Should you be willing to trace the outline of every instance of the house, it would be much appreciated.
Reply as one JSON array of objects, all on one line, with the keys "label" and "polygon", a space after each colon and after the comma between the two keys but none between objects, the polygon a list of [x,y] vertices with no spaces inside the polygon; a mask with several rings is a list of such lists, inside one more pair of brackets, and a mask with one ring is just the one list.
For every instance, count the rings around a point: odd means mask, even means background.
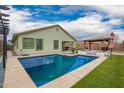
[{"label": "house", "polygon": [[40,28],[34,29],[23,32],[18,33],[14,34],[12,39],[13,47],[13,52],[19,55],[26,54],[45,53],[48,52],[60,52],[64,51],[65,47],[64,49],[66,43],[70,43],[72,44],[77,40],[73,37],[62,28],[61,26],[57,25],[53,25],[51,26]]}]

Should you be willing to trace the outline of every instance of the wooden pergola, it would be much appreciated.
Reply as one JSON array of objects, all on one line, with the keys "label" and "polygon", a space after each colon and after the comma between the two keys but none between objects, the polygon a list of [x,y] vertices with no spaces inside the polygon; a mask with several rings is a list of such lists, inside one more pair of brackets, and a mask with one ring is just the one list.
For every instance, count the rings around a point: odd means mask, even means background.
[{"label": "wooden pergola", "polygon": [[2,6],[1,4],[0,9],[0,34],[3,35],[3,68],[7,67],[6,66],[7,54],[7,36],[9,32],[9,22],[8,24],[9,20],[8,18],[9,16],[9,15],[1,12],[1,10],[5,11],[9,10],[9,8],[5,6]]},{"label": "wooden pergola", "polygon": [[94,37],[96,38],[86,39],[88,40],[83,40],[84,42],[84,47],[85,49],[85,44],[88,43],[89,44],[89,48],[87,49],[91,50],[91,45],[95,42],[101,42],[105,41],[109,43],[107,44],[109,44],[110,37]]}]

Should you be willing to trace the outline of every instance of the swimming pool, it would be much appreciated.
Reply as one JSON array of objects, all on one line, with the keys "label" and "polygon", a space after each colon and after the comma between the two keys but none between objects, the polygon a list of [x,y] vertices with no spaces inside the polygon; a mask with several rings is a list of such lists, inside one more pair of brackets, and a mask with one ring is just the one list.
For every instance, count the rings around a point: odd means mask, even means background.
[{"label": "swimming pool", "polygon": [[51,55],[47,55],[34,57],[23,58],[19,58],[20,63],[21,63],[26,71],[34,82],[37,87],[38,87],[51,81],[61,76],[78,68],[92,61],[98,57],[84,56],[80,55],[72,56],[67,56],[55,54]]}]

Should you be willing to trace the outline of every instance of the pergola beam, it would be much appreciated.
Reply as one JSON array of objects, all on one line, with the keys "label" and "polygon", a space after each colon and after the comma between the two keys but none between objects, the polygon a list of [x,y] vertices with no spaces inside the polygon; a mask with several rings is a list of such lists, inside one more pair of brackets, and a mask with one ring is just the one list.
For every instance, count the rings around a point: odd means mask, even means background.
[{"label": "pergola beam", "polygon": [[105,41],[109,41],[107,40],[111,38],[105,38],[103,39],[97,39],[91,40],[93,39],[89,40],[84,40],[84,42],[96,42]]},{"label": "pergola beam", "polygon": [[[6,25],[3,27],[8,28],[10,27]],[[0,28],[3,28],[2,24],[1,26],[0,24]]]},{"label": "pergola beam", "polygon": [[5,6],[2,6],[1,4],[0,9],[5,10],[9,10],[11,9]]},{"label": "pergola beam", "polygon": [[2,22],[4,23],[0,22],[0,24],[8,25],[10,23]]},{"label": "pergola beam", "polygon": [[11,16],[3,13],[2,13],[0,14],[4,17],[8,17]]},{"label": "pergola beam", "polygon": [[11,20],[7,19],[3,18],[3,21],[9,21]]},{"label": "pergola beam", "polygon": [[[0,10],[0,34],[3,34],[3,68],[7,67],[6,66],[7,54],[7,33],[9,32],[9,28],[7,26],[9,23],[4,22],[6,21],[10,21],[7,19],[5,18],[7,17],[9,17],[9,15],[3,13],[2,14]],[[0,6],[0,9],[5,10],[9,10],[9,8],[4,6]],[[6,17],[4,18],[2,17]]]}]

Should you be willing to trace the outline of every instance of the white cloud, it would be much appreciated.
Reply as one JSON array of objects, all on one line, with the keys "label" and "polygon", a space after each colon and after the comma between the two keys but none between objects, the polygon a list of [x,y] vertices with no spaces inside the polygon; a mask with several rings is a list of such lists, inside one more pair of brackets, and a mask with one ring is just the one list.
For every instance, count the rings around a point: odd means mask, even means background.
[{"label": "white cloud", "polygon": [[[59,25],[60,24],[68,31],[74,35],[72,36],[74,36],[79,39],[81,39],[93,36],[102,35],[100,36],[105,35],[107,35],[111,33],[113,31],[117,33],[119,33],[116,35],[119,35],[119,36],[120,37],[120,35],[123,35],[123,34],[118,34],[120,33],[120,31],[115,30],[117,31],[115,31],[111,29],[111,25],[112,26],[116,24],[120,24],[121,22],[121,20],[119,19],[112,19],[109,21],[103,22],[99,21],[102,19],[102,16],[97,14],[94,15],[90,15],[85,17],[82,17],[76,20],[69,22],[65,22],[61,23],[60,21]],[[121,40],[123,39],[122,37]],[[122,33],[124,33],[123,31]],[[119,40],[121,39],[119,38]]]},{"label": "white cloud", "polygon": [[22,10],[24,11],[13,9],[15,8],[11,8],[10,15],[11,15],[10,18],[11,22],[10,20],[10,31],[9,38],[10,40],[12,36],[14,32],[15,33],[27,30],[28,29],[32,29],[30,28],[45,26],[53,24],[59,24],[75,37],[79,40],[80,39],[82,39],[90,36],[105,35],[106,35],[113,31],[114,32],[119,36],[119,41],[124,40],[123,35],[124,37],[124,32],[116,30],[116,31],[111,29],[112,26],[115,25],[120,24],[122,23],[121,19],[112,19],[108,21],[104,22],[101,22],[101,20],[103,16],[102,16],[99,14],[90,14],[84,17],[81,17],[76,20],[70,21],[64,21],[56,22],[58,21],[51,23],[47,21],[40,21],[36,22],[28,21],[29,20],[29,16],[32,15],[28,10]]},{"label": "white cloud", "polygon": [[28,21],[30,16],[33,15],[27,10],[16,10],[16,9],[11,7],[10,14],[10,32],[8,38],[11,39],[13,34],[15,33],[24,31],[32,28],[40,26],[45,25],[43,20],[43,22],[34,22]]},{"label": "white cloud", "polygon": [[60,14],[64,14],[69,15],[67,14],[72,14],[77,11],[80,10],[82,10],[82,6],[73,6],[69,5],[71,6],[65,6],[61,8],[58,12],[55,13]]},{"label": "white cloud", "polygon": [[98,11],[102,12],[106,12],[105,13],[109,14],[109,17],[124,17],[124,5],[112,5],[114,6],[110,5],[112,6],[108,5],[110,6],[107,5],[105,6],[92,6],[95,7]]},{"label": "white cloud", "polygon": [[[60,9],[57,13],[60,14],[66,14],[64,15],[73,14],[75,12],[77,12],[81,10],[82,11],[82,10],[87,11],[87,14],[89,10],[96,10],[100,12],[107,13],[110,18],[116,17],[120,18],[118,17],[123,17],[124,19],[124,5],[103,5],[105,6],[101,5],[93,6],[87,6],[77,5],[73,5],[71,6],[72,5],[66,6],[65,6]],[[78,13],[82,14],[82,12],[80,12]]]},{"label": "white cloud", "polygon": [[[73,15],[75,13],[79,13],[81,16],[82,12],[80,12],[84,10],[84,11],[93,10],[89,8],[89,6],[75,5],[67,5],[69,6],[64,6],[61,8],[59,8],[61,9],[57,11],[56,14],[60,14],[69,15]],[[85,12],[83,12],[83,13],[84,13]]]}]

